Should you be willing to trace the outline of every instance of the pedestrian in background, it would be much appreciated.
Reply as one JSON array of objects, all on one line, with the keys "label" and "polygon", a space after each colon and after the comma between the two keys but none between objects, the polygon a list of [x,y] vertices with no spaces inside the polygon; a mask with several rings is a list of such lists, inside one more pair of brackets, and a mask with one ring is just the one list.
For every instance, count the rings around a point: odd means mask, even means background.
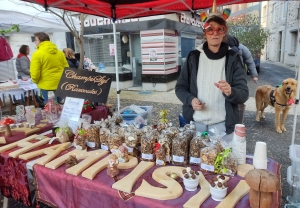
[{"label": "pedestrian in background", "polygon": [[228,34],[227,37],[228,41],[228,45],[236,52],[238,52],[241,58],[242,63],[247,65],[249,71],[253,81],[254,82],[256,83],[258,80],[258,75],[254,61],[250,51],[246,46],[240,43],[239,42],[237,38]]},{"label": "pedestrian in background", "polygon": [[29,53],[30,53],[30,49],[28,45],[22,45],[19,50],[19,53],[16,59],[16,68],[18,72],[18,79],[22,79],[22,77],[29,77],[30,75],[30,61],[28,57]]},{"label": "pedestrian in background", "polygon": [[79,65],[79,61],[75,58],[75,54],[73,50],[70,48],[64,48],[63,51],[65,55],[65,56],[70,68],[74,68],[78,69]]},{"label": "pedestrian in background", "polygon": [[[35,38],[35,43],[37,47],[35,52],[33,53],[30,68],[30,74],[33,82],[37,84],[37,85],[41,90],[45,102],[49,101],[48,100],[48,91],[54,91],[56,90],[64,69],[64,68],[69,67],[67,61],[63,52],[57,49],[56,45],[50,41],[50,36],[43,32],[39,32],[34,34]],[[60,102],[60,98],[57,98],[57,101]]]}]

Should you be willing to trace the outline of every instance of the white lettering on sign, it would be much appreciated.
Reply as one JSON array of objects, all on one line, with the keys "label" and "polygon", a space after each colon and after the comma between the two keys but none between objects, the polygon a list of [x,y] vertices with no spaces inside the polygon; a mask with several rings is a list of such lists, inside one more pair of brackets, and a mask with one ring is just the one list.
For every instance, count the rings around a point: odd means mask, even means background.
[{"label": "white lettering on sign", "polygon": [[[89,19],[84,21],[84,27],[99,26],[104,25],[108,25],[112,24],[112,20],[108,18],[102,18],[98,17],[100,18],[95,18]],[[139,18],[135,18],[133,19],[117,20],[116,23],[121,24],[119,23],[135,22],[139,21]]]},{"label": "white lettering on sign", "polygon": [[180,19],[179,17],[180,22],[193,25],[194,26],[203,28],[201,27],[203,27],[203,23],[199,20],[195,18],[189,17],[186,16],[185,13],[181,13]]}]

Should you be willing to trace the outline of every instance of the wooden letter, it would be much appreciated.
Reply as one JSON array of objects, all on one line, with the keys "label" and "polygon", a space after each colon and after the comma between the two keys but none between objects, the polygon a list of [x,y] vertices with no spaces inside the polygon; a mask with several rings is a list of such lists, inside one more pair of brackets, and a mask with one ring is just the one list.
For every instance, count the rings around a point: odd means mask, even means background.
[{"label": "wooden letter", "polygon": [[27,152],[37,147],[45,144],[49,142],[50,140],[50,138],[45,138],[35,143],[21,143],[22,148],[17,150],[10,153],[9,152],[9,156],[15,158],[22,154]]},{"label": "wooden letter", "polygon": [[57,148],[62,144],[58,144],[58,145],[51,146],[46,148],[31,152],[19,155],[19,158],[24,160],[28,160],[37,156],[45,154],[44,152],[51,149],[52,150]]},{"label": "wooden letter", "polygon": [[54,151],[53,149],[54,149],[53,147],[50,151],[49,149],[44,151],[43,153],[47,155],[43,157],[38,159],[37,162],[37,164],[44,165],[50,161],[55,157],[61,152],[65,150],[69,145],[70,147],[71,142],[67,142],[62,144],[61,144],[56,147]]},{"label": "wooden letter", "polygon": [[182,186],[175,180],[168,176],[168,175],[172,173],[176,173],[179,177],[183,177],[182,170],[184,169],[183,167],[169,166],[167,167],[161,167],[155,170],[152,174],[152,178],[159,183],[166,186],[168,188],[164,188],[154,187],[144,180],[143,181],[140,187],[135,191],[135,195],[160,200],[168,200],[178,198],[183,192]]},{"label": "wooden letter", "polygon": [[185,208],[191,208],[200,207],[200,206],[210,195],[210,186],[209,182],[208,182],[200,171],[199,172],[199,182],[201,189],[198,193],[191,197],[183,206]]},{"label": "wooden letter", "polygon": [[119,190],[124,192],[131,193],[132,188],[137,179],[144,173],[149,169],[154,166],[154,162],[149,162],[141,161],[128,175],[123,178],[112,185],[112,188]]},{"label": "wooden letter", "polygon": [[216,208],[234,208],[238,201],[249,192],[250,188],[246,182],[245,180],[241,180],[235,188],[220,202]]},{"label": "wooden letter", "polygon": [[39,136],[35,134],[36,135],[32,135],[28,137],[13,143],[0,147],[0,153],[1,153],[14,148],[18,146],[18,143],[22,142],[26,142],[36,138],[37,137]]},{"label": "wooden letter", "polygon": [[73,175],[77,176],[79,174],[88,167],[96,161],[102,157],[108,154],[108,151],[104,150],[94,150],[96,151],[84,152],[86,153],[81,153],[77,155],[76,156],[77,159],[85,159],[76,165],[67,169],[66,172]]},{"label": "wooden letter", "polygon": [[5,137],[0,137],[0,144],[6,144],[6,142]]},{"label": "wooden letter", "polygon": [[[106,157],[104,158],[92,166],[85,170],[82,174],[82,176],[88,179],[93,180],[94,178],[97,174],[108,166],[108,158]],[[118,165],[118,169],[129,169],[135,167],[138,163],[138,161],[136,157],[129,156],[129,161],[126,163],[119,163]]]},{"label": "wooden letter", "polygon": [[45,165],[45,167],[52,169],[56,169],[64,163],[69,157],[69,155],[73,155],[75,156],[81,152],[85,153],[87,151],[85,150],[75,150],[77,149],[74,150],[69,152],[54,160],[53,160]]}]

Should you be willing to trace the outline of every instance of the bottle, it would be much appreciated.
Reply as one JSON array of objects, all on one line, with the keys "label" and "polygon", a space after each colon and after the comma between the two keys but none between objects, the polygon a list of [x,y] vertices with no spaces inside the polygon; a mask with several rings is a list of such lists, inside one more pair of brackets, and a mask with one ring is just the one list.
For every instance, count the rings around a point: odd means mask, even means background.
[{"label": "bottle", "polygon": [[47,101],[48,109],[48,114],[49,122],[53,122],[57,121],[58,117],[56,101],[55,96],[53,91],[48,91],[48,103]]}]

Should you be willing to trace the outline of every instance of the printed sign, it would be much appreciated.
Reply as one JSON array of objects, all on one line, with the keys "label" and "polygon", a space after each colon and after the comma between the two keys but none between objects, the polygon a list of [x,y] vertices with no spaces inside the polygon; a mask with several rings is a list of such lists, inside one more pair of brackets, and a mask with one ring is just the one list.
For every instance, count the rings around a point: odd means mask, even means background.
[{"label": "printed sign", "polygon": [[149,50],[149,60],[152,61],[157,61],[157,49],[152,49],[154,48],[150,49]]},{"label": "printed sign", "polygon": [[68,121],[68,126],[72,129],[73,133],[75,133],[78,127],[80,117],[84,101],[84,99],[80,99],[76,98],[66,97],[64,105],[60,119],[61,122]]},{"label": "printed sign", "polygon": [[114,44],[109,44],[110,57],[111,56],[115,56],[115,49]]},{"label": "printed sign", "polygon": [[92,102],[106,103],[108,96],[112,80],[112,75],[83,70],[73,69],[69,68],[65,68],[60,81],[58,87],[56,91],[57,96],[64,97],[68,96],[69,97],[81,98],[87,100],[94,101]]}]

